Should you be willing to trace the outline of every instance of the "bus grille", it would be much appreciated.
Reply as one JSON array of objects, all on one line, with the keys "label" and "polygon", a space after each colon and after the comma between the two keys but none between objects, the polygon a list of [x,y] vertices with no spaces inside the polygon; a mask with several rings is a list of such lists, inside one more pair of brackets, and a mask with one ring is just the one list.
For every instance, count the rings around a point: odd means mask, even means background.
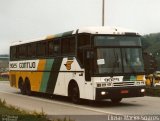
[{"label": "bus grille", "polygon": [[133,81],[127,81],[123,82],[117,82],[113,83],[114,88],[115,87],[126,86],[134,86],[135,84],[135,82]]}]

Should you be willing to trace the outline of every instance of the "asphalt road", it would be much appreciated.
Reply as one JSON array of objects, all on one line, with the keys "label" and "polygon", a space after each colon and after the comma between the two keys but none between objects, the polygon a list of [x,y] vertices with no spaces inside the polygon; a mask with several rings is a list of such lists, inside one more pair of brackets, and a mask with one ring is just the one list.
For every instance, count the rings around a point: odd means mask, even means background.
[{"label": "asphalt road", "polygon": [[43,95],[25,96],[20,94],[19,90],[12,88],[9,86],[9,82],[2,82],[0,80],[0,97],[2,100],[5,99],[7,103],[7,104],[16,106],[29,111],[44,112],[50,117],[52,118],[56,116],[70,116],[78,121],[88,121],[90,120],[95,121],[99,120],[100,121],[106,120],[106,115],[110,114],[117,115],[160,115],[160,98],[158,97],[148,97],[148,96],[136,98],[129,98],[123,99],[121,103],[117,105],[112,104],[109,100],[98,102],[91,102],[85,101],[80,105],[72,104],[67,98],[59,96],[50,97],[42,96]]}]

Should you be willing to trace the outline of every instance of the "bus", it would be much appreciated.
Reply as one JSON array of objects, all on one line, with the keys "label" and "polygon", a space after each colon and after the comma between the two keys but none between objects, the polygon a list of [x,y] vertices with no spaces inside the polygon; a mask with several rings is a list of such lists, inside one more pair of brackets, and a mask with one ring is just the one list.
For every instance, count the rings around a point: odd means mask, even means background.
[{"label": "bus", "polygon": [[112,27],[85,27],[74,30],[62,33],[61,34],[51,35],[44,38],[34,40],[14,42],[10,47],[10,54],[9,73],[10,83],[11,87],[19,88],[22,94],[31,95],[32,92],[38,92],[43,93],[70,97],[71,101],[74,103],[79,103],[80,99],[94,100],[101,100],[110,99],[114,103],[119,103],[123,98],[136,97],[140,97],[144,96],[145,90],[145,82],[144,61],[142,51],[142,46],[140,36],[138,33],[128,29]]}]

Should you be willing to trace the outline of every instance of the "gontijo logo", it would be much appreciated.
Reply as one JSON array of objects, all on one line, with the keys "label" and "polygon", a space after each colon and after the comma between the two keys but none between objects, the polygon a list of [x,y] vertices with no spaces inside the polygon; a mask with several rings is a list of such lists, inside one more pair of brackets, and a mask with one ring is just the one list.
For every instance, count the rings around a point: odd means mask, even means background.
[{"label": "gontijo logo", "polygon": [[14,61],[9,63],[10,70],[37,70],[38,65],[39,61],[40,60],[33,60],[29,61]]},{"label": "gontijo logo", "polygon": [[65,65],[67,70],[71,70],[71,65],[73,62],[73,60],[67,60],[66,64],[63,65]]}]

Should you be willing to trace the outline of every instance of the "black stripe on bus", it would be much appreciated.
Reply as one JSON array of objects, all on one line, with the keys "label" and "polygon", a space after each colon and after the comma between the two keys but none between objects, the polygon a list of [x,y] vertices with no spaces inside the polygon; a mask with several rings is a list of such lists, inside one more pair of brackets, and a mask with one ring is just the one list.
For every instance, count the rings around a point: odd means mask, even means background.
[{"label": "black stripe on bus", "polygon": [[63,73],[83,73],[85,71],[34,71],[24,70],[26,71],[22,70],[23,71],[19,70],[12,70],[9,72],[35,72],[33,73],[38,72],[43,72],[56,73],[54,72]]},{"label": "black stripe on bus", "polygon": [[47,86],[46,93],[48,93],[53,94],[57,80],[59,72],[62,62],[63,58],[55,58],[51,69],[51,74],[50,74]]}]

